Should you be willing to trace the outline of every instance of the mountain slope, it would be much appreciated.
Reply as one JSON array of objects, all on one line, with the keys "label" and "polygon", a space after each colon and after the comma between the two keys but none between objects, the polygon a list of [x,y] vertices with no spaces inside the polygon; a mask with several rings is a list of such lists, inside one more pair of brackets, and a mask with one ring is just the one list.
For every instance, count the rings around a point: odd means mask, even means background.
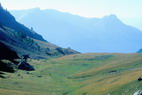
[{"label": "mountain slope", "polygon": [[[1,5],[0,7],[0,13],[1,17],[0,22],[0,42],[8,47],[7,51],[8,50],[9,49],[14,51],[20,56],[27,54],[28,54],[33,58],[43,58],[59,56],[71,54],[77,53],[79,53],[73,50],[68,48],[69,49],[62,48],[50,43],[43,39],[41,35],[38,34],[26,27],[17,22],[13,16],[6,10],[5,11]],[[0,55],[3,56],[5,55],[1,55],[6,51],[2,51],[4,52]]]},{"label": "mountain slope", "polygon": [[[45,58],[49,57],[58,56],[72,54],[77,53],[77,52],[71,49],[64,49],[55,45],[54,45],[50,43],[44,42],[34,39],[31,38],[23,34],[21,34],[21,32],[18,33],[13,30],[6,27],[2,26],[2,29],[0,26],[0,42],[6,45],[11,49],[15,51],[21,56],[21,55],[30,54],[31,57],[34,58]],[[3,53],[5,52],[4,50]],[[3,56],[2,53],[1,55]]]},{"label": "mountain slope", "polygon": [[80,53],[76,51],[69,48],[62,48],[53,44],[50,43],[43,39],[42,36],[34,32],[32,28],[30,29],[22,25],[16,21],[15,22],[15,18],[6,10],[5,11],[1,5],[0,6],[0,13],[1,17],[0,22],[0,78],[4,78],[4,77],[1,72],[1,71],[8,72],[15,72],[17,69],[28,70],[28,71],[35,70],[30,64],[25,61],[21,60],[18,59],[23,58],[24,55],[29,56],[33,59],[44,59],[62,56],[66,55]]},{"label": "mountain slope", "polygon": [[141,53],[142,53],[142,49],[141,49],[136,52]]},{"label": "mountain slope", "polygon": [[114,15],[104,16],[106,17],[100,18],[86,18],[75,15],[69,14],[70,13],[65,13],[54,10],[49,9],[45,10],[41,10],[37,8],[33,9],[25,10],[10,11],[16,18],[17,20],[26,25],[29,27],[33,27],[36,31],[41,33],[44,37],[46,39],[51,42],[61,46],[64,47],[70,47],[81,52],[124,52],[126,53],[135,52],[142,47],[142,32],[139,30],[131,26],[126,25],[122,22]]},{"label": "mountain slope", "polygon": [[20,32],[24,33],[28,36],[35,39],[43,41],[45,41],[42,37],[42,36],[38,34],[33,31],[32,31],[23,25],[17,22],[13,16],[7,11],[6,12],[0,4],[0,13],[1,17],[0,24],[4,26],[8,27],[18,32]]}]

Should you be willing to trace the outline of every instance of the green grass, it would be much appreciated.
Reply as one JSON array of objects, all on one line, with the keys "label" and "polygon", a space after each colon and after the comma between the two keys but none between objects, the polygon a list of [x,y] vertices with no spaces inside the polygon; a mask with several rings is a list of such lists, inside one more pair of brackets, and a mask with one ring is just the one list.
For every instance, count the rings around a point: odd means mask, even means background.
[{"label": "green grass", "polygon": [[36,70],[31,72],[23,71],[19,70],[15,73],[6,73],[2,75],[6,78],[0,78],[0,95],[109,95],[107,94],[114,95],[133,95],[133,93],[139,90],[142,90],[142,82],[137,81],[137,77],[142,77],[142,55],[141,53],[135,54],[113,54],[109,53],[103,54],[98,54],[93,53],[89,54],[81,54],[71,55],[53,59],[47,60],[31,60],[30,63],[34,66]]}]

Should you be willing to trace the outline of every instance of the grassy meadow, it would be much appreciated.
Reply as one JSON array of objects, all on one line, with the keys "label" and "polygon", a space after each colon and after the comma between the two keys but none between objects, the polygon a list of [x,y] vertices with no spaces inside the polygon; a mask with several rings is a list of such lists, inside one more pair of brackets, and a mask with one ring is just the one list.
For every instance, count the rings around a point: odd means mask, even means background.
[{"label": "grassy meadow", "polygon": [[142,54],[140,53],[128,54],[123,54],[101,53],[91,53],[89,54],[78,54],[66,56],[58,58],[51,59],[45,60],[29,60],[29,63],[34,66],[34,68],[37,70],[33,71],[26,71],[18,70],[17,72],[13,73],[6,73],[2,74],[2,71],[0,76],[3,76],[4,78],[0,77],[0,95],[133,95],[133,93],[139,90],[142,90],[142,82],[137,80],[140,77],[142,77]]}]

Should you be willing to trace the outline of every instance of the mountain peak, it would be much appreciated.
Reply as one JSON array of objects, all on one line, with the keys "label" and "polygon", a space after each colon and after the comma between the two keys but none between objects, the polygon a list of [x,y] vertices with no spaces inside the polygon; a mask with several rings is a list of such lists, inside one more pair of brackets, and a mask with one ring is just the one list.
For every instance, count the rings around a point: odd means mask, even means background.
[{"label": "mountain peak", "polygon": [[118,17],[114,14],[110,14],[109,17],[116,18]]},{"label": "mountain peak", "polygon": [[112,14],[108,15],[107,15],[102,18],[106,19],[118,19],[116,15]]},{"label": "mountain peak", "polygon": [[122,25],[123,23],[116,15],[112,14],[105,16],[102,18],[102,22],[103,21],[110,24],[116,24],[116,27],[118,25]]}]

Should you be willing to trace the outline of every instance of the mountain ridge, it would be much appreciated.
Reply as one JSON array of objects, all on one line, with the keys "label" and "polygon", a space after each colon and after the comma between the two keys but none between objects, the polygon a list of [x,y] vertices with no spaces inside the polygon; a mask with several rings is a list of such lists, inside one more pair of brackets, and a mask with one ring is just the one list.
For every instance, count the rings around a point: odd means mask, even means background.
[{"label": "mountain ridge", "polygon": [[[20,22],[25,24],[30,27],[32,26],[38,33],[39,31],[43,35],[45,39],[49,39],[48,41],[61,46],[64,47],[70,47],[78,51],[83,52],[111,52],[126,53],[130,53],[135,52],[141,48],[142,46],[140,42],[142,41],[142,33],[140,30],[133,27],[129,25],[124,24],[116,15],[111,14],[102,18],[87,18],[74,15],[70,14],[71,13],[62,12],[54,10],[49,9],[43,10],[38,9],[38,11],[34,10],[34,12],[30,14],[26,14],[26,16],[21,19]],[[14,10],[10,12],[14,15]],[[15,11],[20,14],[20,9],[19,11]],[[39,22],[37,23],[33,23],[33,21]],[[47,27],[44,29],[42,28]]]}]

